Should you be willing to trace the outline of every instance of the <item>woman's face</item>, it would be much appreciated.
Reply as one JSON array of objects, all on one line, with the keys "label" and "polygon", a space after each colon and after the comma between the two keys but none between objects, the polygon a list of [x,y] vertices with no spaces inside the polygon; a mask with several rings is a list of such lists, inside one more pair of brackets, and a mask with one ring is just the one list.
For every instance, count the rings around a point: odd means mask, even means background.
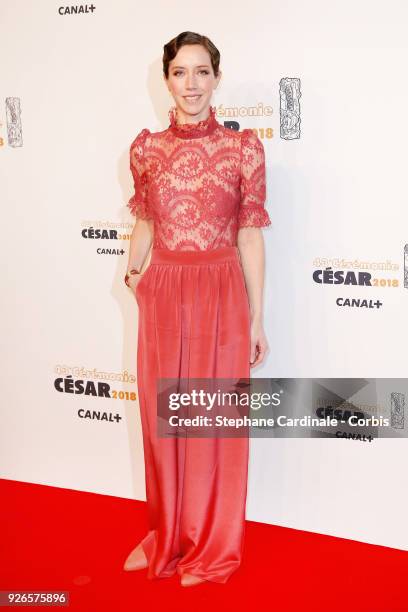
[{"label": "woman's face", "polygon": [[221,76],[221,70],[215,78],[209,53],[201,44],[189,44],[181,47],[173,60],[169,63],[169,76],[165,80],[168,88],[174,99],[180,119],[185,123],[193,119],[195,123],[206,117],[213,91],[217,86]]}]

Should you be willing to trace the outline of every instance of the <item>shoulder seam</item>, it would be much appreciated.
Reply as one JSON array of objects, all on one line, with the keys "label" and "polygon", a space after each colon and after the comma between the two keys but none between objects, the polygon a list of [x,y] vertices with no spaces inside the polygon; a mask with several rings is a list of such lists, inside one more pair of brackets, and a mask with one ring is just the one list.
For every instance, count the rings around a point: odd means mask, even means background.
[{"label": "shoulder seam", "polygon": [[143,146],[145,142],[148,135],[150,134],[150,130],[147,128],[143,128],[139,134],[139,138],[142,138],[143,144]]},{"label": "shoulder seam", "polygon": [[143,128],[143,129],[139,131],[131,143],[130,148],[131,151],[137,144],[141,149],[144,154],[144,148],[147,136],[151,133],[150,132],[148,128]]}]

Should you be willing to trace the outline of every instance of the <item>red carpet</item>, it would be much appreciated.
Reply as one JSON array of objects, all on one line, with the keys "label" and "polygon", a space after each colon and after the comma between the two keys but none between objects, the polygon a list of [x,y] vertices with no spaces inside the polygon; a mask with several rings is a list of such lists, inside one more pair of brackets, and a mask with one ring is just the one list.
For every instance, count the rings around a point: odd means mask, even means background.
[{"label": "red carpet", "polygon": [[322,611],[395,612],[408,611],[407,582],[408,552],[332,537],[247,521],[244,561],[240,568],[225,585],[206,583],[191,587],[180,587],[178,576],[154,581],[146,579],[145,570],[124,573],[122,566],[129,552],[145,534],[146,510],[143,502],[0,479],[1,508],[0,590],[47,590],[70,591],[70,605],[64,609],[87,612],[121,612],[137,610],[220,611],[257,609],[280,612]]}]

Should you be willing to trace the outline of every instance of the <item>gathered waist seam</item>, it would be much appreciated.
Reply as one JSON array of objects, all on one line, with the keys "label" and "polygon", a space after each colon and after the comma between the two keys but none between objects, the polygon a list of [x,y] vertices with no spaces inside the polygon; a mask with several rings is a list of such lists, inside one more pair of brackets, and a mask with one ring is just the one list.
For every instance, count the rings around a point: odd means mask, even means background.
[{"label": "gathered waist seam", "polygon": [[160,264],[185,265],[207,265],[211,263],[221,263],[231,261],[240,261],[239,251],[236,246],[230,246],[228,247],[222,247],[205,251],[179,251],[166,249],[154,248],[152,250],[150,265]]}]

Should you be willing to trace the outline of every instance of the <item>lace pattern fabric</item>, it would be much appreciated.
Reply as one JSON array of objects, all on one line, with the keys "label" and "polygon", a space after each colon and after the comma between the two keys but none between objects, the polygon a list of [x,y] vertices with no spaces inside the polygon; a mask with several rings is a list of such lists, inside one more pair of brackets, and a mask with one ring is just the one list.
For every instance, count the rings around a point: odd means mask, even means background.
[{"label": "lace pattern fabric", "polygon": [[135,218],[152,220],[154,225],[154,247],[175,250],[205,250],[236,245],[238,230],[242,227],[263,227],[272,224],[265,208],[266,192],[265,157],[263,144],[254,131],[248,128],[238,132],[225,127],[217,122],[214,107],[210,107],[209,117],[197,123],[178,124],[175,106],[169,110],[170,124],[165,131],[153,133],[144,127],[130,145],[130,167],[134,182],[134,193],[127,204]]}]

